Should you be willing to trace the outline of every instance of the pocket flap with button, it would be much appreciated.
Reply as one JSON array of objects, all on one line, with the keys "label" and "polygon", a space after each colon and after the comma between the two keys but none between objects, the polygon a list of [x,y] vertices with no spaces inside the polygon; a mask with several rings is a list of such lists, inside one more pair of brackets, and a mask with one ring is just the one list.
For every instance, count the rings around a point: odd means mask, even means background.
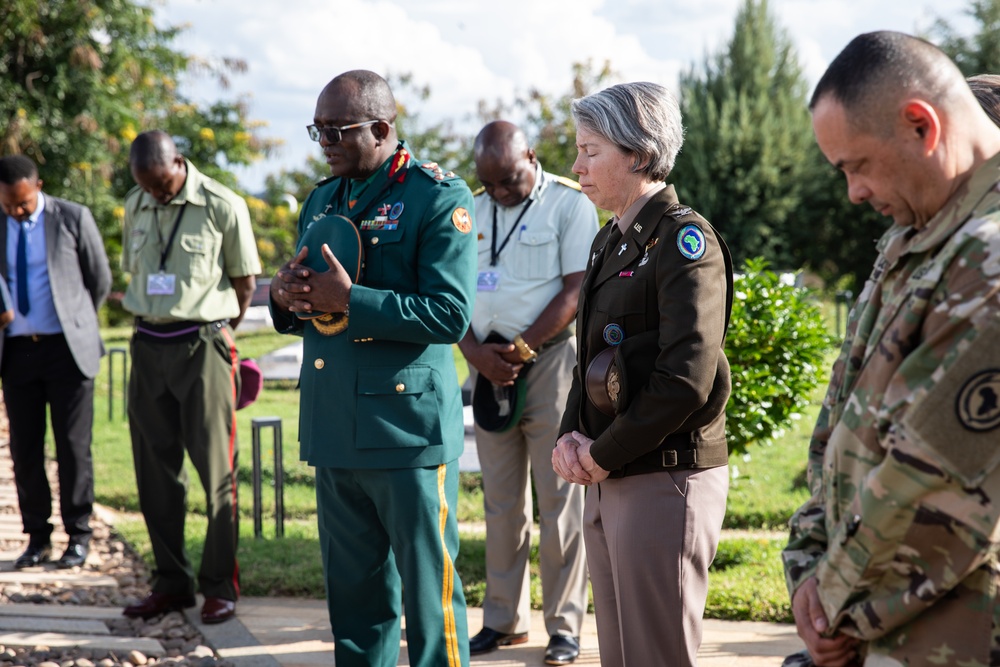
[{"label": "pocket flap with button", "polygon": [[191,234],[181,234],[179,242],[182,249],[187,252],[200,254],[206,251],[204,239],[203,236]]},{"label": "pocket flap with button", "polygon": [[534,232],[524,231],[518,235],[518,242],[523,245],[532,246],[539,246],[555,242],[557,238],[556,233],[551,231],[540,231]]},{"label": "pocket flap with button", "polygon": [[434,390],[434,384],[432,370],[429,366],[415,366],[402,369],[394,368],[374,368],[370,367],[359,369],[358,386],[358,391],[360,395],[413,394],[423,393]]}]

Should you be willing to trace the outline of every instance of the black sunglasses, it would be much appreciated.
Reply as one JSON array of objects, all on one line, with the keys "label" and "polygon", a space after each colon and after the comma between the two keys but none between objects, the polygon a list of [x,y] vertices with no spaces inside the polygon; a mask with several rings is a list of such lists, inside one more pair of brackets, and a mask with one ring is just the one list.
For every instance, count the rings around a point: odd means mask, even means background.
[{"label": "black sunglasses", "polygon": [[318,142],[324,137],[329,143],[337,143],[341,141],[343,132],[349,130],[369,126],[380,122],[380,120],[370,120],[368,121],[351,124],[340,127],[321,127],[314,124],[306,127],[309,136],[312,141]]}]

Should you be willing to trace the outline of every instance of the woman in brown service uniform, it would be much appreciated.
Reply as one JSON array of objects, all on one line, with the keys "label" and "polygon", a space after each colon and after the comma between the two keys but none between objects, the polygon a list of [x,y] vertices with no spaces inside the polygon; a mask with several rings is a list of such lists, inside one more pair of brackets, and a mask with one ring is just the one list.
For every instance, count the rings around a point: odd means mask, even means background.
[{"label": "woman in brown service uniform", "polygon": [[[553,457],[553,468],[568,481],[588,485],[584,523],[587,557],[592,581],[602,666],[695,665],[701,637],[701,621],[707,595],[707,571],[717,549],[728,489],[725,406],[730,390],[729,365],[722,350],[731,304],[732,269],[727,248],[709,223],[687,206],[678,202],[673,186],[664,185],[684,138],[679,108],[667,89],[652,83],[620,84],[573,102],[578,154],[574,167],[585,194],[599,207],[616,215],[596,236],[582,287],[577,324],[579,343],[578,364]],[[618,372],[602,373],[602,358],[612,354]]]}]

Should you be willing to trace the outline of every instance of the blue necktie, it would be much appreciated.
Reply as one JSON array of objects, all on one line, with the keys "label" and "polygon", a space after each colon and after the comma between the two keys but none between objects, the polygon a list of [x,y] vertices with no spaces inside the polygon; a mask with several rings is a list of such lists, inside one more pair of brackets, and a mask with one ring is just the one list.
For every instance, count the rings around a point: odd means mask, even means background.
[{"label": "blue necktie", "polygon": [[17,265],[16,272],[18,309],[22,315],[27,315],[30,310],[30,306],[28,294],[27,273],[27,239],[28,221],[22,221],[20,227],[17,249]]}]

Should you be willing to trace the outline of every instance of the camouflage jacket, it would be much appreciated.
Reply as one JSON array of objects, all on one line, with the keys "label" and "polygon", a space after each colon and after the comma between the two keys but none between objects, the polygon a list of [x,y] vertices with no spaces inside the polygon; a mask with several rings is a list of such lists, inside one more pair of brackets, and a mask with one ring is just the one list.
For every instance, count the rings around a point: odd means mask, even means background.
[{"label": "camouflage jacket", "polygon": [[1000,154],[982,166],[931,221],[921,228],[893,226],[879,242],[880,256],[849,318],[847,334],[811,441],[808,468],[811,498],[794,514],[783,558],[790,595],[810,576],[817,577],[822,605],[834,630],[861,638],[870,665],[1000,665],[1000,575],[997,556],[1000,547],[1000,219]]}]

